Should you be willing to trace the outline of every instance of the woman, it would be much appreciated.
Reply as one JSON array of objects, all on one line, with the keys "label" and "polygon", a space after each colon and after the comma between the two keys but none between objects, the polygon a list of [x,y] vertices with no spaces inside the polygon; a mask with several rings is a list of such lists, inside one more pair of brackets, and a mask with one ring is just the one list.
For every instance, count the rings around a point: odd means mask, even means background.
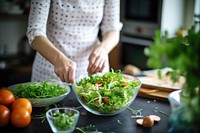
[{"label": "woman", "polygon": [[[119,0],[31,0],[31,8],[29,16],[29,21],[28,25],[27,36],[29,40],[30,46],[37,51],[35,59],[33,64],[32,77],[31,81],[42,81],[53,77],[59,79],[64,82],[73,83],[77,77],[81,75],[92,74],[98,72],[104,72],[109,71],[109,67],[108,54],[117,44],[119,40],[119,33],[121,29],[122,25],[119,21],[119,9],[120,5]],[[99,30],[101,30],[102,40],[100,41],[98,37]]]}]

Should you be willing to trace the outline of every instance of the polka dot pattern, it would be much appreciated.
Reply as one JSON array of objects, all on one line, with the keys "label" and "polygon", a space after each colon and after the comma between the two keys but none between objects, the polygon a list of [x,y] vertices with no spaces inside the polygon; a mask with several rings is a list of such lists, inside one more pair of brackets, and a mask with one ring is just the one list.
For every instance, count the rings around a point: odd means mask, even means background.
[{"label": "polka dot pattern", "polygon": [[[98,37],[99,27],[104,34],[110,31],[117,31],[121,30],[121,24],[119,21],[119,0],[31,0],[31,9],[29,17],[29,22],[27,31],[27,35],[30,45],[35,37],[40,35],[45,36],[62,52],[68,57],[77,63],[76,77],[87,72],[88,58],[92,50],[100,43]],[[34,61],[32,75],[32,81],[41,81],[53,77],[57,78],[54,72],[54,67],[38,53],[37,53]],[[108,67],[109,67],[107,62],[107,70],[109,70]]]}]

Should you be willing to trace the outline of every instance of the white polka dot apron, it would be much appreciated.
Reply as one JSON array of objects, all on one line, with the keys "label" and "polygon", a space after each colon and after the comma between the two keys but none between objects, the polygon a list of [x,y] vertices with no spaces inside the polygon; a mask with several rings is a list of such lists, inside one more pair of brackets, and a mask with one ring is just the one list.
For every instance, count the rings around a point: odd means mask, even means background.
[{"label": "white polka dot apron", "polygon": [[[77,78],[81,75],[87,75],[88,60],[89,56],[96,46],[100,44],[98,37],[99,28],[101,29],[102,35],[110,31],[119,31],[121,28],[121,24],[119,21],[119,0],[31,0],[31,9],[29,17],[29,22],[28,26],[27,35],[30,45],[35,37],[42,35],[47,37],[55,46],[57,48],[69,58],[77,63],[76,78]],[[55,78],[59,80],[54,71],[54,66],[38,53],[37,53],[33,64],[32,75],[31,81],[42,81],[51,78]],[[109,71],[109,62],[107,62],[104,72]]]}]

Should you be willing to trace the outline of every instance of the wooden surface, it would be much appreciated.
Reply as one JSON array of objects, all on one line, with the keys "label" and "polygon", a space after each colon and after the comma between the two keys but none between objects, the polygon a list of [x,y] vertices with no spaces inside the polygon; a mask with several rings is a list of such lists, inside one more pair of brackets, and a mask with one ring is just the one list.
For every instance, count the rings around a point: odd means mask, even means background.
[{"label": "wooden surface", "polygon": [[168,95],[172,92],[168,91],[165,91],[157,89],[147,88],[141,87],[138,95],[142,97],[144,97],[153,99],[157,100],[168,101]]}]

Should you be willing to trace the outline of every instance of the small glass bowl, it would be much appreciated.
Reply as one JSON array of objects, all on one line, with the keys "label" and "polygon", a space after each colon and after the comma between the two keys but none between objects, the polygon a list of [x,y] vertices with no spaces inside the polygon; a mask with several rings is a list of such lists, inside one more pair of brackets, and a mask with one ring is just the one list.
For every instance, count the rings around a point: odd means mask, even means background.
[{"label": "small glass bowl", "polygon": [[172,111],[174,111],[179,105],[180,107],[181,101],[181,97],[180,99],[181,91],[182,90],[176,90],[178,91],[174,91],[169,94],[168,99],[169,100]]},{"label": "small glass bowl", "polygon": [[77,124],[79,118],[80,112],[78,110],[71,108],[55,108],[51,109],[46,112],[46,116],[49,124],[51,128],[54,133],[69,133],[73,132]]}]

